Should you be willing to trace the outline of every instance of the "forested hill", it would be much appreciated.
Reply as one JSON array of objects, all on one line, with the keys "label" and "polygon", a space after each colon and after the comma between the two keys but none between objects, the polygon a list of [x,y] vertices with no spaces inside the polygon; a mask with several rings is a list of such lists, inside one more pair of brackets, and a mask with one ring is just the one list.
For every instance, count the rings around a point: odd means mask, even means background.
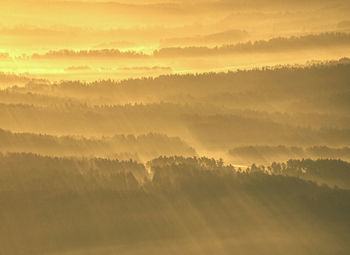
[{"label": "forested hill", "polygon": [[[45,157],[32,154],[0,154],[0,183],[1,217],[6,220],[0,229],[1,251],[5,254],[47,254],[69,250],[75,254],[84,254],[91,246],[97,252],[117,251],[129,254],[148,254],[153,251],[178,252],[185,250],[207,254],[217,250],[216,254],[228,254],[232,249],[240,250],[246,254],[271,254],[278,249],[287,254],[347,254],[350,250],[346,243],[349,239],[350,191],[318,184],[303,180],[302,173],[294,177],[294,169],[300,169],[312,176],[326,179],[337,175],[343,179],[348,178],[349,163],[338,161],[290,161],[284,166],[275,164],[268,170],[253,166],[244,171],[210,158],[161,157],[150,161],[147,166],[130,161],[126,162],[102,159],[57,158]],[[134,242],[142,244],[142,249],[135,247],[126,249],[126,245]],[[192,242],[188,243],[188,239],[204,243],[202,248],[194,246]],[[333,171],[333,166],[340,170]],[[248,246],[243,244],[249,242]]]}]

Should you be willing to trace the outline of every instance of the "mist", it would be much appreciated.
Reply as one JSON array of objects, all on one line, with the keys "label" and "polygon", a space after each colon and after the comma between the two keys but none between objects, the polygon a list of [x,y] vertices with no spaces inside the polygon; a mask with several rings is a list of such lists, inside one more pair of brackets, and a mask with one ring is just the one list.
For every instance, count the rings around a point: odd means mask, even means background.
[{"label": "mist", "polygon": [[350,52],[350,4],[347,0],[293,1],[259,0],[207,0],[203,1],[163,0],[84,0],[1,0],[0,26],[0,255],[107,255],[180,254],[309,255],[350,254]]}]

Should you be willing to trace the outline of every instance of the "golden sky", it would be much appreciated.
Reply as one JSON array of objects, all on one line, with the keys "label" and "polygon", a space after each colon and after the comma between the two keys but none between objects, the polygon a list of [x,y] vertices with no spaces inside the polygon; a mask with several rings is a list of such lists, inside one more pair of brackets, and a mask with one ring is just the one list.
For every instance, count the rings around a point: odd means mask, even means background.
[{"label": "golden sky", "polygon": [[[87,1],[33,0],[3,0],[0,5],[1,9],[0,20],[0,71],[7,73],[24,74],[56,80],[65,79],[101,79],[107,76],[117,79],[144,76],[156,76],[163,73],[176,72],[180,73],[231,70],[240,68],[288,63],[295,64],[303,64],[315,55],[321,60],[334,59],[348,55],[349,39],[344,39],[339,43],[338,36],[333,33],[342,33],[346,37],[350,29],[350,5],[347,1],[337,0],[307,1],[243,0],[171,1],[158,0],[138,1],[114,1],[92,0]],[[269,40],[280,37],[287,39],[277,42],[276,40],[263,50],[225,52],[208,56],[202,53],[188,54],[175,48],[191,47],[193,52],[202,52],[199,47],[212,49],[216,47],[244,45],[258,41],[269,44]],[[141,58],[122,57],[118,55],[88,54],[83,59],[79,51],[101,51],[105,49],[124,52],[130,51],[148,56]],[[172,56],[154,57],[159,50],[164,52],[164,48],[174,48]],[[63,51],[74,51],[78,54],[61,57],[49,53]],[[50,58],[33,58],[33,55],[50,55]],[[291,43],[294,37],[301,38],[300,42]],[[89,68],[78,68],[82,66]]]}]

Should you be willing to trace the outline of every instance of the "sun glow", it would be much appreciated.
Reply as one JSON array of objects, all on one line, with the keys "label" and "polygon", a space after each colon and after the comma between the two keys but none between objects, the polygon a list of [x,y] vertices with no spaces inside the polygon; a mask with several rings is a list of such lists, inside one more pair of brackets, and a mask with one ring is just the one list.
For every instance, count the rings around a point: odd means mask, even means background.
[{"label": "sun glow", "polygon": [[350,1],[346,0],[109,0],[0,0],[0,255],[180,255],[232,255],[309,255],[350,254],[350,88]]}]

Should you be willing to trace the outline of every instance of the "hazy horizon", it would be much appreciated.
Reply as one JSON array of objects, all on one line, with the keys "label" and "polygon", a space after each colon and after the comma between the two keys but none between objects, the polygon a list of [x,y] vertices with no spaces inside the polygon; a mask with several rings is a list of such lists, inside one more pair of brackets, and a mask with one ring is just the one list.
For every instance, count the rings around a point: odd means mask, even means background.
[{"label": "hazy horizon", "polygon": [[151,254],[226,255],[343,255],[350,254],[350,61],[350,2],[345,0],[196,0],[192,1],[174,0],[1,0],[0,8],[0,255],[147,255]]}]

